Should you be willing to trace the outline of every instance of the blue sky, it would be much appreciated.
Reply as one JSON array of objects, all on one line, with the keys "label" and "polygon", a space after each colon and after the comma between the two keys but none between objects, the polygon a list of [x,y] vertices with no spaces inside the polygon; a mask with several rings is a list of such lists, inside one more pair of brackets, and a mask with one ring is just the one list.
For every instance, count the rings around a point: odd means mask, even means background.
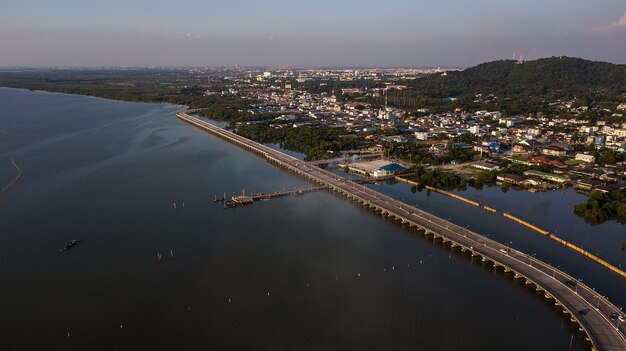
[{"label": "blue sky", "polygon": [[495,59],[511,58],[514,53],[528,59],[556,55],[567,55],[626,64],[626,0],[528,0],[520,1],[498,0],[449,0],[427,1],[389,0],[384,1],[320,0],[310,2],[278,0],[183,1],[161,0],[92,1],[88,0],[0,0],[0,67],[34,66],[199,66],[261,65],[324,66],[447,66],[464,67]]}]

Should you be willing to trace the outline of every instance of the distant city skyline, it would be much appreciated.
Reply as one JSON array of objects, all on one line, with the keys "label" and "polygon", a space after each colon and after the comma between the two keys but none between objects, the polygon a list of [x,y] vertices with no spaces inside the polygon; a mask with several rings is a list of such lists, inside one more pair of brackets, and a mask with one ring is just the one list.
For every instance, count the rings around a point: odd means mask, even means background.
[{"label": "distant city skyline", "polygon": [[549,2],[534,0],[512,2],[489,0],[472,1],[446,0],[435,2],[401,0],[379,1],[334,1],[322,0],[306,3],[277,0],[235,0],[227,2],[201,1],[144,0],[95,2],[71,0],[46,1],[42,0],[10,1],[0,6],[0,67],[64,67],[235,66],[376,67],[468,67],[487,61],[517,57],[527,59],[563,55],[626,64],[626,3],[622,0],[591,1],[587,0],[554,0]]}]

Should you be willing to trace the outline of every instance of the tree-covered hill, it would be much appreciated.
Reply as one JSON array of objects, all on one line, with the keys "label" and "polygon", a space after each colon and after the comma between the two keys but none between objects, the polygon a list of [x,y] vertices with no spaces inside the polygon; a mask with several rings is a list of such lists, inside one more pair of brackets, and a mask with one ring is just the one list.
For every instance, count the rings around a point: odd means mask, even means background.
[{"label": "tree-covered hill", "polygon": [[[617,106],[626,100],[626,66],[567,57],[554,57],[529,61],[519,62],[511,60],[503,60],[486,63],[460,71],[451,71],[427,76],[410,81],[404,81],[411,89],[387,94],[389,103],[397,107],[415,110],[428,107],[428,113],[446,112],[458,108],[465,111],[488,110],[498,110],[507,115],[543,113],[546,117],[557,116],[566,118],[577,117],[595,120],[600,119],[620,123],[626,121],[626,117],[612,116]],[[571,106],[564,110],[557,102],[571,101]],[[573,110],[582,106],[584,110]],[[454,102],[449,101],[448,97],[454,98]]]},{"label": "tree-covered hill", "polygon": [[434,97],[453,97],[465,94],[475,94],[538,95],[554,94],[565,97],[574,97],[582,94],[595,93],[626,94],[626,65],[619,65],[603,62],[596,62],[578,58],[562,57],[553,57],[520,63],[510,60],[504,60],[485,63],[460,71],[438,74],[418,79],[412,82],[412,86],[417,90]]}]

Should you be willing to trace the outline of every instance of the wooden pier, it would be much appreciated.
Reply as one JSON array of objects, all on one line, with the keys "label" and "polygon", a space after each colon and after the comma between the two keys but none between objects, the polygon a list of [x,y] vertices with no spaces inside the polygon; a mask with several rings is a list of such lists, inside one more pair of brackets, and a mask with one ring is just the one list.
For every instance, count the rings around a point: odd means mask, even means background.
[{"label": "wooden pier", "polygon": [[234,195],[230,198],[226,198],[225,193],[223,197],[219,198],[215,196],[213,201],[224,203],[224,207],[235,207],[239,205],[244,205],[253,203],[255,201],[266,201],[274,198],[288,196],[297,196],[326,189],[328,188],[324,186],[317,186],[313,187],[304,187],[288,189],[265,193],[261,192],[254,192],[249,195],[247,195],[242,191],[241,195]]}]

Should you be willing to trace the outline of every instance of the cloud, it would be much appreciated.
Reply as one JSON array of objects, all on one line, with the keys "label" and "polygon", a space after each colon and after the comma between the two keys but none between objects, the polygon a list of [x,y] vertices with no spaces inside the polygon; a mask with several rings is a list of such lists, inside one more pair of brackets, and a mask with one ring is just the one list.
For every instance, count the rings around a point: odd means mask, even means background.
[{"label": "cloud", "polygon": [[626,10],[624,13],[617,21],[613,22],[609,25],[598,27],[592,29],[592,32],[599,33],[609,33],[621,31],[626,31]]}]

